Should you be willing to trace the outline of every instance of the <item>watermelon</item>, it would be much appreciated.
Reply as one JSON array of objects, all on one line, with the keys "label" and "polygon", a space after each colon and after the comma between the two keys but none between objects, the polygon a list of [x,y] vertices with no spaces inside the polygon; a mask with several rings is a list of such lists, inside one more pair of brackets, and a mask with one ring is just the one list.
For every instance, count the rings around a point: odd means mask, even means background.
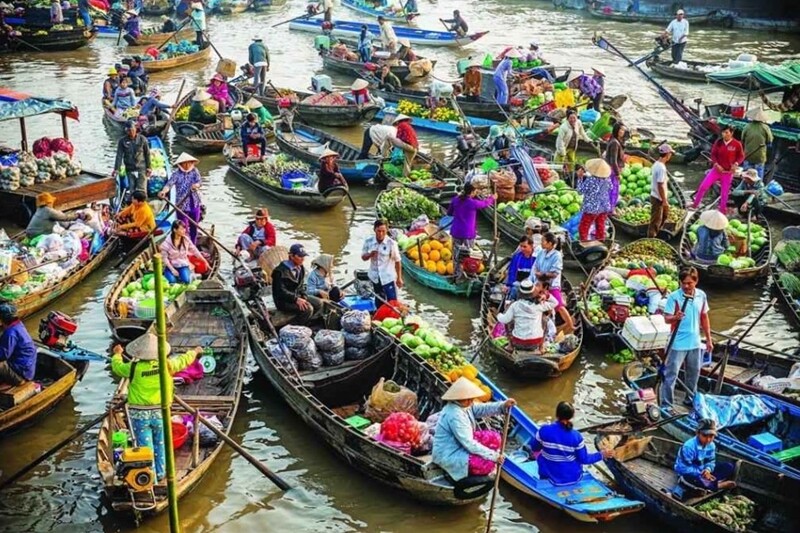
[{"label": "watermelon", "polygon": [[718,257],[717,263],[720,265],[725,266],[730,266],[733,261],[733,257],[727,254],[723,254]]},{"label": "watermelon", "polygon": [[568,210],[571,215],[573,215],[579,212],[581,208],[580,204],[576,202],[573,202],[567,206],[567,212]]}]

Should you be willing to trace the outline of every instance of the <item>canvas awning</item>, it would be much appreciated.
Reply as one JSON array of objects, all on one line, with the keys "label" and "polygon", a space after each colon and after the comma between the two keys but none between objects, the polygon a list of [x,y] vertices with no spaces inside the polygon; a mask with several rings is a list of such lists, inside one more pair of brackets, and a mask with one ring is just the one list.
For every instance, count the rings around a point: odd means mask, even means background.
[{"label": "canvas awning", "polygon": [[800,84],[800,61],[792,61],[777,65],[769,65],[758,63],[752,66],[727,69],[715,72],[711,72],[706,75],[708,79],[719,83],[738,87],[742,77],[747,77],[751,82],[755,81],[759,86],[749,85],[755,89],[760,89],[766,91],[771,91]]},{"label": "canvas awning", "polygon": [[0,121],[25,118],[50,113],[57,113],[75,120],[79,119],[78,109],[70,102],[66,100],[43,97],[36,97],[7,88],[0,86]]}]

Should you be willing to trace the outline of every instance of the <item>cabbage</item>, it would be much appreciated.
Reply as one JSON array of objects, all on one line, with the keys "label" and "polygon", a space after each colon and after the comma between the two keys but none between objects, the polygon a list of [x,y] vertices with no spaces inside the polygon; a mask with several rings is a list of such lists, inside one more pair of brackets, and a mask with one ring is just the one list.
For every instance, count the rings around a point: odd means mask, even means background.
[{"label": "cabbage", "polygon": [[733,259],[730,255],[726,254],[721,254],[718,258],[717,262],[719,265],[728,266],[732,263]]}]

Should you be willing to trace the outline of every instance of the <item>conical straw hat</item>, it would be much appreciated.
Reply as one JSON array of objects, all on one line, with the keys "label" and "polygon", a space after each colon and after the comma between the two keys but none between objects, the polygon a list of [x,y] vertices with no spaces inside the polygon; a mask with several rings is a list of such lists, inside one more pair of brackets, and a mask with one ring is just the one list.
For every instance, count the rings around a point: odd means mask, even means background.
[{"label": "conical straw hat", "polygon": [[611,173],[611,168],[609,164],[603,159],[599,158],[589,159],[585,164],[585,169],[593,176],[600,178],[608,178]]},{"label": "conical straw hat", "polygon": [[712,230],[724,230],[728,225],[728,218],[718,210],[714,209],[703,212],[698,219],[703,225]]},{"label": "conical straw hat", "polygon": [[442,399],[446,401],[459,400],[465,400],[478,398],[484,395],[484,391],[466,377],[461,377],[448,389],[442,397]]},{"label": "conical straw hat", "polygon": [[[152,333],[147,333],[135,339],[127,345],[126,350],[129,356],[135,359],[144,360],[158,360],[158,339],[156,335]],[[171,352],[171,348],[168,342],[166,344],[167,356]]]}]

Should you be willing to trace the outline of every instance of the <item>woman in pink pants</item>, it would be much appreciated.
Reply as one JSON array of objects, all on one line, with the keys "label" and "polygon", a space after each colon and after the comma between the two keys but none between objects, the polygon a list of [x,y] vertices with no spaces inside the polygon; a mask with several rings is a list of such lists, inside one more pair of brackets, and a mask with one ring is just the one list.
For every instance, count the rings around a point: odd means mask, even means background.
[{"label": "woman in pink pants", "polygon": [[744,161],[745,157],[742,145],[739,141],[733,138],[733,129],[729,126],[724,126],[721,132],[722,137],[715,142],[711,151],[711,160],[713,165],[701,183],[695,195],[692,208],[697,209],[708,189],[716,182],[720,181],[721,192],[718,208],[724,215],[727,211],[727,202],[732,183],[733,176],[737,168]]}]

